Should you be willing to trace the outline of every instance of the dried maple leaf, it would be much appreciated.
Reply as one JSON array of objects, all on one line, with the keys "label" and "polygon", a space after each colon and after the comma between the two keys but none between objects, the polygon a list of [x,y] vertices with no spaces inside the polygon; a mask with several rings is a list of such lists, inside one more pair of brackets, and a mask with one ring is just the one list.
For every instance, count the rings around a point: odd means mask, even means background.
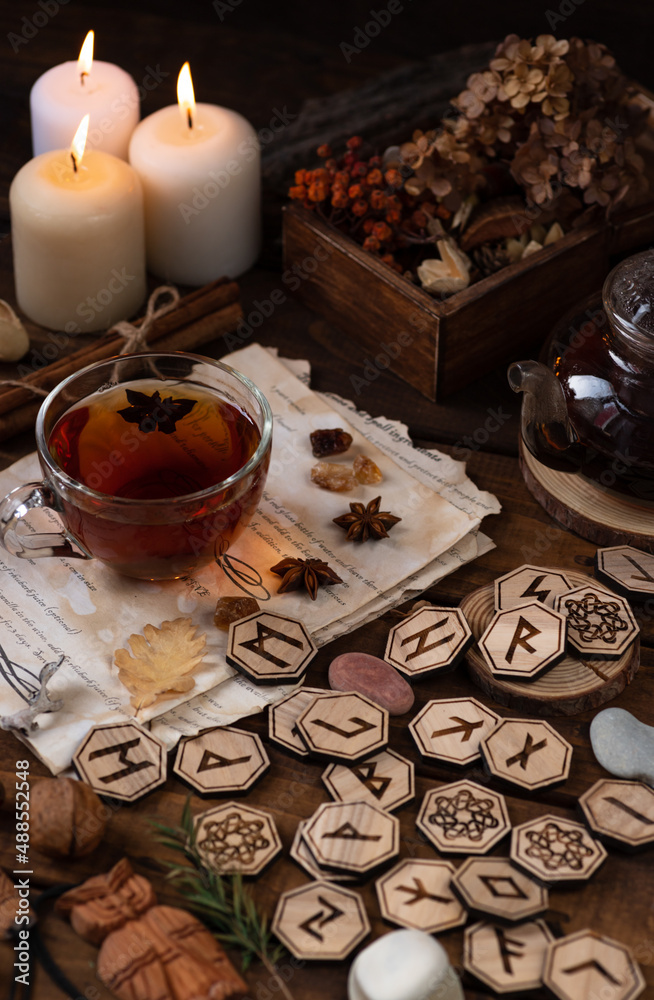
[{"label": "dried maple leaf", "polygon": [[144,625],[143,634],[132,634],[128,640],[133,656],[124,648],[116,650],[114,654],[115,663],[119,669],[119,679],[132,694],[131,703],[137,710],[151,705],[157,701],[173,697],[178,693],[189,691],[196,682],[189,675],[202,660],[206,649],[206,634],[195,637],[196,628],[191,619],[181,617],[171,621],[163,621],[160,629],[150,624]]}]

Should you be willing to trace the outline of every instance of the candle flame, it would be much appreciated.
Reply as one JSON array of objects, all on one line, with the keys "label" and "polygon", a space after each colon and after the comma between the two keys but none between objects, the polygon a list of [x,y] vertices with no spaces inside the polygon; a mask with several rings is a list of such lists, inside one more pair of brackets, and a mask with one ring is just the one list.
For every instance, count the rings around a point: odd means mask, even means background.
[{"label": "candle flame", "polygon": [[195,101],[194,92],[189,63],[186,61],[179,73],[177,84],[177,97],[179,106],[184,120],[190,129],[193,127],[193,120],[195,113]]},{"label": "candle flame", "polygon": [[84,155],[88,130],[89,124],[90,116],[88,113],[82,120],[76,132],[71,144],[70,151],[74,171],[77,171]]},{"label": "candle flame", "polygon": [[79,54],[78,61],[78,69],[82,86],[84,83],[84,78],[90,74],[93,62],[94,35],[94,31],[90,30],[87,34]]}]

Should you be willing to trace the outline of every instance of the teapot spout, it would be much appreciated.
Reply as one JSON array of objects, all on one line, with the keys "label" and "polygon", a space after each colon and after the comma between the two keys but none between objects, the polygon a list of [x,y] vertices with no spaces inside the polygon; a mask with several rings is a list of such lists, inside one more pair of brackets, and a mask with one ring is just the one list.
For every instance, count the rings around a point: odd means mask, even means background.
[{"label": "teapot spout", "polygon": [[512,363],[507,372],[509,383],[514,392],[522,392],[521,425],[522,438],[529,451],[542,463],[555,470],[569,472],[577,471],[582,464],[586,450],[569,418],[566,398],[561,384],[551,369],[538,362],[529,360]]}]

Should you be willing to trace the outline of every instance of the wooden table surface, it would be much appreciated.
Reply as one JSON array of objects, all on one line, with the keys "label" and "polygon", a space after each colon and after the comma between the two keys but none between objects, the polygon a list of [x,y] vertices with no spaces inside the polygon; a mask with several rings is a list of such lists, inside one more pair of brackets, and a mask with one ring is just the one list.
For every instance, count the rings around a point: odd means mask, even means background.
[{"label": "wooden table surface", "polygon": [[[426,0],[409,4],[394,25],[348,62],[339,47],[368,16],[368,2],[316,6],[229,0],[219,8],[209,2],[180,5],[151,0],[114,0],[111,6],[55,3],[56,13],[24,43],[11,42],[39,8],[37,4],[1,5],[0,32],[3,42],[1,97],[7,135],[0,157],[0,231],[8,234],[7,193],[11,177],[30,155],[28,101],[30,84],[48,67],[75,56],[87,28],[96,28],[96,57],[121,63],[140,82],[151,65],[167,75],[143,102],[143,116],[173,101],[177,70],[189,58],[199,99],[235,107],[262,129],[278,107],[296,114],[304,100],[352,87],[405,62],[469,42],[484,42],[513,30],[530,36],[549,30],[546,8],[511,1],[499,5],[475,3],[445,11]],[[289,297],[257,332],[257,339],[288,356],[309,358],[313,366],[313,387],[348,395],[371,413],[404,420],[417,443],[436,445],[465,460],[474,482],[499,496],[503,512],[483,523],[497,548],[427,591],[427,599],[452,606],[473,589],[527,561],[590,572],[595,547],[555,525],[529,495],[520,476],[517,459],[518,409],[502,369],[435,405],[386,372],[354,397],[350,379],[365,365],[365,352]],[[654,998],[654,874],[651,850],[633,857],[611,849],[607,863],[581,888],[553,888],[546,918],[557,936],[590,926],[631,946],[649,984],[643,996]],[[116,809],[103,844],[90,856],[69,865],[35,857],[35,885],[78,881],[108,868],[125,854],[169,902],[175,897],[164,885],[149,821],[177,822],[188,790],[170,778],[164,787],[137,804]],[[261,906],[271,913],[279,894],[308,880],[287,854],[297,823],[327,799],[319,763],[298,763],[267,742],[273,768],[247,798],[275,815],[286,852],[252,888]],[[589,36],[611,43],[626,72],[652,88],[654,71],[644,40],[651,36],[654,10],[647,2],[612,3],[596,0],[575,10],[556,33]],[[506,795],[514,825],[548,811],[574,819],[578,797],[605,772],[594,759],[588,737],[592,713],[550,721],[574,747],[570,777],[562,787],[534,795],[518,792]],[[414,825],[425,790],[462,776],[447,766],[419,761],[403,717],[391,725],[391,747],[416,760],[417,799],[400,810],[403,856],[434,857]],[[45,940],[81,995],[93,1000],[111,995],[93,976],[96,949],[82,942],[62,919],[48,912],[42,923]],[[326,669],[334,655],[353,649],[383,656],[388,628],[399,620],[393,612],[320,650],[308,672],[307,685],[327,687]],[[289,971],[288,985],[296,1000],[343,1000],[348,963],[303,963]],[[267,202],[267,244],[261,263],[240,281],[246,310],[280,284],[279,223],[274,196]],[[615,703],[654,725],[654,626],[650,615],[642,617],[642,665],[632,684]],[[11,736],[0,738],[0,776],[9,797],[0,816],[0,865],[13,871],[13,775],[17,758],[33,757]],[[494,706],[472,683],[463,665],[448,677],[416,686],[415,713],[432,697],[472,695]],[[31,433],[0,445],[2,467],[34,448]],[[35,977],[32,1000],[59,1000],[63,995],[40,968]],[[8,241],[0,242],[0,296],[13,298]],[[376,936],[385,932],[370,879],[361,889]],[[278,995],[256,967],[248,975],[252,997],[262,1000]],[[461,969],[462,929],[439,936],[454,965]],[[13,979],[11,946],[0,942],[0,986]],[[463,983],[468,1000],[493,995],[466,976]],[[267,736],[266,718],[261,716],[242,722],[243,727]],[[227,351],[220,342],[205,352],[218,358]],[[202,811],[207,803],[193,797],[193,810]],[[474,766],[465,776],[487,780]],[[47,773],[33,760],[33,778]],[[506,842],[492,853],[506,854]]]}]

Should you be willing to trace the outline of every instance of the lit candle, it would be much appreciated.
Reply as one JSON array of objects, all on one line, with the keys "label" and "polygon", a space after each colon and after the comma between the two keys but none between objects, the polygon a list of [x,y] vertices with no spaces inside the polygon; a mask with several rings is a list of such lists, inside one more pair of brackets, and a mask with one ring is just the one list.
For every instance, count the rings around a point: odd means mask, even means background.
[{"label": "lit candle", "polygon": [[126,160],[130,136],[138,122],[140,114],[139,95],[135,82],[129,74],[114,64],[93,60],[94,32],[89,30],[77,62],[69,61],[51,68],[38,79],[32,88],[30,98],[33,150],[35,156],[45,152],[65,148],[84,114],[91,114],[87,142],[88,147],[112,154]]},{"label": "lit candle", "polygon": [[88,114],[80,124],[70,149],[44,153],[25,164],[13,180],[9,194],[17,304],[31,320],[45,327],[72,332],[101,330],[134,314],[144,299],[146,290],[143,203],[141,186],[135,171],[123,160],[96,150],[84,150],[85,135],[89,122]]},{"label": "lit candle", "polygon": [[185,64],[178,79],[178,106],[169,106],[153,113],[136,127],[130,143],[129,159],[142,180],[145,202],[148,269],[165,280],[200,286],[224,275],[236,277],[251,267],[259,253],[261,233],[260,204],[260,159],[258,138],[251,125],[240,114],[219,106],[195,103],[189,67]]}]

